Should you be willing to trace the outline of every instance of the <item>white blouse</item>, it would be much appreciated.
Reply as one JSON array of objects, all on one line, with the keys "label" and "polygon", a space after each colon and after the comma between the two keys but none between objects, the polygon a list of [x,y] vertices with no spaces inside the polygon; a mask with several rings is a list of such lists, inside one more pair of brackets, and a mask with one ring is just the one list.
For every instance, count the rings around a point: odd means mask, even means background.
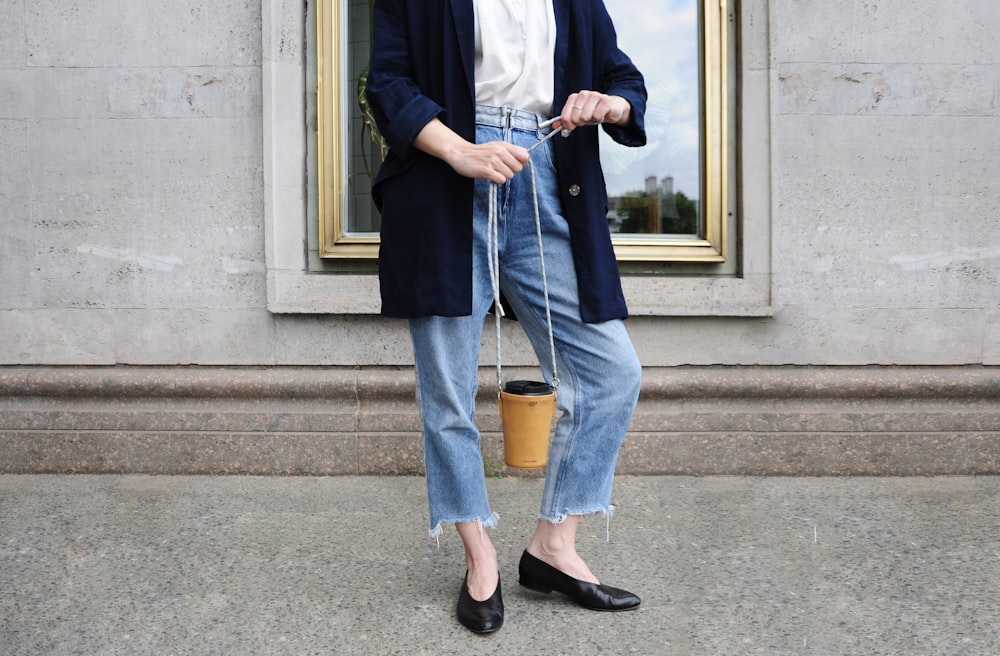
[{"label": "white blouse", "polygon": [[554,55],[556,35],[555,15],[551,0],[474,0],[476,45],[475,78],[476,103],[498,106],[509,106],[534,112],[548,116],[552,111],[554,88]]}]

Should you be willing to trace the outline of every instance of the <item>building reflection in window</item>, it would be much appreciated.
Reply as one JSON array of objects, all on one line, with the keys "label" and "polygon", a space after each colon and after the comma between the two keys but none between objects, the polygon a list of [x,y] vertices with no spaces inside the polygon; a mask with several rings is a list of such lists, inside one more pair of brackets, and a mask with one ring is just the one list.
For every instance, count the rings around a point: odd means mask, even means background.
[{"label": "building reflection in window", "polygon": [[642,0],[607,0],[606,5],[615,22],[621,46],[645,75],[649,97],[646,121],[648,145],[637,150],[620,146],[604,135],[601,142],[603,164],[609,193],[609,228],[616,233],[658,234],[679,237],[700,235],[699,202],[701,183],[700,145],[701,101],[698,3],[694,0],[669,0],[652,4]]}]

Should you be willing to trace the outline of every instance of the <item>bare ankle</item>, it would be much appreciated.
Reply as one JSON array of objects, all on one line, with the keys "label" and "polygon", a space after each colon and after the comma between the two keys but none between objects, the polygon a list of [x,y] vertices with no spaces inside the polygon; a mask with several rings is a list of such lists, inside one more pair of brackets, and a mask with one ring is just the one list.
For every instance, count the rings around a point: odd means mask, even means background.
[{"label": "bare ankle", "polygon": [[569,553],[575,553],[575,538],[579,520],[579,516],[571,516],[559,523],[553,523],[546,520],[539,520],[534,533],[529,543],[529,551],[536,555],[553,556],[563,555]]},{"label": "bare ankle", "polygon": [[466,564],[470,571],[477,571],[483,567],[495,569],[497,561],[497,553],[486,529],[474,521],[474,523],[456,525],[464,547]]}]

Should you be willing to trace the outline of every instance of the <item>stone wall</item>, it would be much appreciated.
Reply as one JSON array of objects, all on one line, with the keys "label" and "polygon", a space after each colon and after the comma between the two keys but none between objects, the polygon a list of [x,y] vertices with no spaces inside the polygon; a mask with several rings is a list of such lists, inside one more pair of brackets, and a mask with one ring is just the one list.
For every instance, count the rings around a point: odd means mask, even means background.
[{"label": "stone wall", "polygon": [[[368,283],[350,315],[277,315],[267,312],[264,207],[273,190],[265,185],[262,115],[302,106],[301,99],[262,94],[262,52],[274,50],[277,61],[307,75],[306,4],[279,0],[252,0],[210,3],[90,2],[34,3],[6,0],[0,8],[0,198],[5,233],[0,249],[0,363],[20,365],[199,364],[203,365],[408,364],[410,355],[403,327],[357,311],[377,306]],[[725,295],[726,280],[706,289],[704,279],[668,277],[631,296],[639,316],[629,324],[644,362],[650,367],[689,364],[903,365],[1000,364],[1000,184],[993,163],[1000,146],[1000,113],[996,99],[1000,68],[1000,43],[988,33],[1000,18],[1000,7],[972,0],[951,4],[901,2],[804,3],[787,0],[740,2],[745,125],[765,125],[766,139],[752,133],[742,138],[743,181],[763,166],[770,172],[739,191],[769,212],[748,212],[744,241],[766,229],[770,239],[761,253],[743,252],[743,270],[764,271],[770,292],[766,317],[714,317],[710,309],[690,317],[693,296]],[[307,115],[281,115],[305,136],[313,126]],[[304,185],[308,160],[280,164]],[[525,365],[531,357],[513,328],[513,358]],[[298,244],[300,263],[306,267],[305,245]]]},{"label": "stone wall", "polygon": [[1000,182],[994,174],[994,154],[1000,150],[1000,109],[996,102],[1000,73],[1000,44],[989,35],[1000,16],[997,4],[966,0],[950,3],[888,1],[884,2],[808,3],[790,1],[772,2],[772,47],[777,84],[774,111],[776,188],[774,230],[776,319],[809,333],[811,344],[793,357],[799,363],[858,361],[899,364],[1000,363],[1000,221]]},{"label": "stone wall", "polygon": [[241,364],[271,360],[271,321],[265,309],[262,240],[260,9],[258,1],[192,2],[80,2],[39,3],[5,0],[0,21],[5,32],[0,53],[0,196],[5,237],[0,248],[0,330],[3,334],[0,359],[13,364],[203,363]]}]

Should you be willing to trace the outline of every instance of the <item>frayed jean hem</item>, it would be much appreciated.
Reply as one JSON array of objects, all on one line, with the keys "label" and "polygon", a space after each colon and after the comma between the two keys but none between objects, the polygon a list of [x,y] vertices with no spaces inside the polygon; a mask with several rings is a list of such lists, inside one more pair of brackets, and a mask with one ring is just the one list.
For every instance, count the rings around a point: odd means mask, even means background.
[{"label": "frayed jean hem", "polygon": [[477,522],[481,529],[491,529],[496,527],[499,519],[499,515],[493,511],[486,519],[477,517],[456,519],[446,519],[440,520],[430,529],[429,534],[431,538],[439,538],[443,531],[443,524],[463,524]]},{"label": "frayed jean hem", "polygon": [[546,521],[554,525],[558,525],[564,523],[569,516],[600,515],[604,517],[606,521],[606,541],[610,542],[610,522],[614,514],[615,507],[612,503],[607,506],[598,507],[581,510],[568,510],[553,517],[546,516],[541,512],[538,519]]},{"label": "frayed jean hem", "polygon": [[539,519],[547,521],[554,525],[560,524],[566,521],[569,516],[580,516],[598,514],[608,519],[613,517],[615,507],[612,503],[607,506],[603,506],[578,510],[572,509],[568,509],[564,512],[552,516],[548,516],[543,513],[539,513]]}]

